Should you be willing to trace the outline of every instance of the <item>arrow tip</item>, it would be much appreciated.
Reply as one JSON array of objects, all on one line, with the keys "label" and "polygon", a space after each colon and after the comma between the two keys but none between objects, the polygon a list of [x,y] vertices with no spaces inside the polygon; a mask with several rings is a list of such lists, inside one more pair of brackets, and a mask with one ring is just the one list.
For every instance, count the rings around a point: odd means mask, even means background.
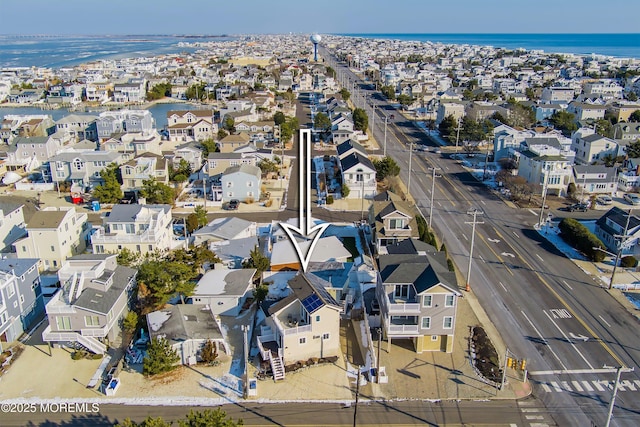
[{"label": "arrow tip", "polygon": [[[316,225],[316,226],[309,230],[309,234],[305,233],[299,228],[287,223],[279,223],[289,238],[295,250],[303,272],[306,272],[314,249],[321,236],[330,225],[328,223]],[[296,238],[295,234],[307,239],[303,242],[299,242]],[[307,242],[311,242],[305,250],[304,248]]]}]

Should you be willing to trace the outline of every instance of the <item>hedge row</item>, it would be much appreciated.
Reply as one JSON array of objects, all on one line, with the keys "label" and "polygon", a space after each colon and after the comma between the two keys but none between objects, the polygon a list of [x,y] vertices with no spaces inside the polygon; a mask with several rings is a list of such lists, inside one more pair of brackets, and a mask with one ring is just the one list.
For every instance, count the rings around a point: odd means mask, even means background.
[{"label": "hedge row", "polygon": [[589,231],[589,229],[574,219],[570,218],[565,218],[560,222],[559,227],[561,232],[560,237],[567,243],[587,256],[592,261],[599,262],[605,259],[606,253],[592,248],[598,248],[605,249],[606,247],[599,238]]}]

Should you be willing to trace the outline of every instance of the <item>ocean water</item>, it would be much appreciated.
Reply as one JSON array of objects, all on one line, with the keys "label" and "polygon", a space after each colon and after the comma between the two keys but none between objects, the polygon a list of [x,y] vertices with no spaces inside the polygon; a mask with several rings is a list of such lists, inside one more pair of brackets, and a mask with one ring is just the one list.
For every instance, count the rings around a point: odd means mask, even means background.
[{"label": "ocean water", "polygon": [[32,67],[30,66],[57,68],[77,65],[99,59],[114,59],[186,52],[192,52],[197,49],[177,46],[181,42],[217,40],[230,40],[230,37],[208,36],[139,35],[123,36],[66,36],[30,35],[26,36],[16,35],[0,35],[0,67]]},{"label": "ocean water", "polygon": [[570,53],[587,55],[594,54],[630,58],[640,58],[640,33],[624,34],[396,34],[392,33],[366,34],[354,34],[341,34],[342,35],[357,37],[387,39],[393,39],[409,41],[424,41],[439,42],[447,44],[464,44],[490,46],[511,49],[523,48],[529,50],[542,50],[548,53]]}]

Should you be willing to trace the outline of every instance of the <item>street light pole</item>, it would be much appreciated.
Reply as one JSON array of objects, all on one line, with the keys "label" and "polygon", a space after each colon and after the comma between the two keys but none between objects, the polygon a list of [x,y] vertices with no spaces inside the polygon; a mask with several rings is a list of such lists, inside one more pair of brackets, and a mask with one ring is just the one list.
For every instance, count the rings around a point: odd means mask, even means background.
[{"label": "street light pole", "polygon": [[458,121],[458,125],[456,129],[456,144],[455,148],[456,160],[457,158],[458,151],[459,137],[461,126],[461,119],[459,116]]},{"label": "street light pole", "polygon": [[542,204],[540,212],[539,223],[538,222],[539,227],[542,227],[543,219],[543,215],[545,207],[547,194],[548,177],[548,173],[549,171],[547,167],[544,172],[543,191],[542,190],[543,196]]},{"label": "street light pole", "polygon": [[466,213],[473,216],[473,222],[464,222],[467,224],[472,224],[472,232],[470,250],[468,266],[468,270],[467,274],[465,292],[471,292],[470,283],[470,279],[472,262],[475,232],[476,224],[484,224],[484,222],[477,221],[477,216],[484,213],[479,210],[475,208]]},{"label": "street light pole", "polygon": [[432,225],[433,209],[434,196],[435,184],[435,179],[440,176],[436,175],[436,170],[440,170],[442,168],[436,167],[431,167],[428,169],[432,170],[432,185],[431,189],[430,206],[429,220],[428,225],[430,230]]},{"label": "street light pole", "polygon": [[623,248],[625,244],[625,240],[627,237],[628,229],[633,209],[630,209],[628,213],[626,223],[623,234],[614,236],[621,239],[618,245],[618,249],[614,260],[614,264],[610,281],[608,288],[610,290],[612,289],[614,281],[616,271],[619,260],[622,253]]},{"label": "street light pole", "polygon": [[618,367],[616,373],[616,378],[612,394],[612,397],[609,405],[607,418],[606,422],[605,427],[609,427],[611,422],[612,414],[615,403],[617,392],[619,387],[619,383],[621,374],[623,368],[622,367]]}]

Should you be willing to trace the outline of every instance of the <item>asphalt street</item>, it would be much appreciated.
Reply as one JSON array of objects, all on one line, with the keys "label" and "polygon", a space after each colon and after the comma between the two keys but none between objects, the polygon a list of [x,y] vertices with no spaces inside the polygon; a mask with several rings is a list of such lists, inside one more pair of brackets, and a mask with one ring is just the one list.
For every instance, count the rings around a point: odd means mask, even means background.
[{"label": "asphalt street", "polygon": [[[605,367],[636,367],[640,358],[637,321],[629,314],[595,281],[544,240],[534,229],[540,210],[520,209],[508,205],[474,178],[455,161],[444,155],[431,152],[413,152],[409,170],[409,143],[435,145],[424,132],[407,120],[391,105],[343,64],[329,61],[344,82],[353,91],[355,105],[365,106],[369,114],[376,112],[374,133],[378,141],[384,141],[384,119],[394,113],[395,120],[387,120],[387,153],[397,161],[402,170],[401,177],[406,184],[411,171],[411,194],[427,220],[433,203],[432,226],[446,244],[449,253],[460,270],[466,274],[471,250],[472,216],[468,212],[475,208],[482,212],[477,219],[469,285],[500,332],[510,352],[519,359],[526,359],[535,394],[543,401],[549,411],[558,414],[558,425],[605,425],[616,372],[601,372],[596,370]],[[637,371],[621,374],[623,388],[618,391],[612,425],[635,426],[640,422],[640,377]],[[432,195],[432,167],[439,168]]]}]

